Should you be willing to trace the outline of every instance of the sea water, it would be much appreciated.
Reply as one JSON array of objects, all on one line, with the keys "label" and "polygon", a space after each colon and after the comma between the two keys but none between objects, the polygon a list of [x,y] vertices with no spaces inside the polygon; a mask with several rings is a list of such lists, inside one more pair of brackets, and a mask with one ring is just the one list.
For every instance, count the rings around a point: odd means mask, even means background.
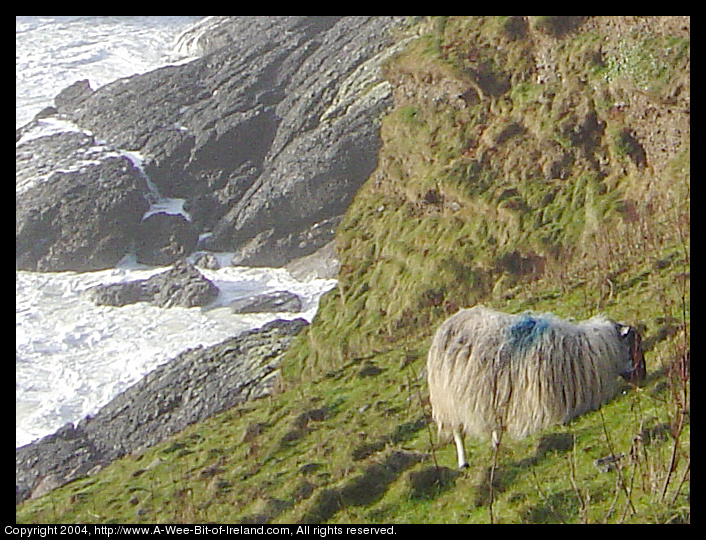
[{"label": "sea water", "polygon": [[[16,447],[53,432],[67,422],[75,422],[92,413],[155,368],[188,348],[212,345],[277,318],[313,318],[321,295],[335,285],[335,280],[317,279],[303,282],[295,279],[284,269],[228,267],[229,254],[216,254],[223,265],[220,270],[202,270],[203,274],[220,288],[220,294],[212,304],[203,308],[159,308],[143,303],[117,307],[95,306],[83,292],[94,285],[145,279],[167,268],[150,268],[137,264],[128,256],[114,269],[86,273],[64,272],[60,273],[16,272]],[[190,61],[192,52],[178,37],[204,19],[200,17],[16,17],[16,125],[21,127],[43,108],[50,105],[57,93],[77,80],[88,79],[94,89],[119,78],[150,70],[163,65]],[[289,290],[303,299],[303,313],[234,315],[227,306],[232,300],[274,290]],[[153,205],[152,211],[179,212],[177,201],[161,200]],[[28,187],[24,186],[15,193],[18,198]],[[65,129],[53,124],[49,129]]]},{"label": "sea water", "polygon": [[180,45],[179,36],[204,17],[195,16],[146,17],[90,16],[16,16],[16,127],[23,125],[42,109],[52,103],[55,96],[63,89],[78,80],[88,79],[93,90],[119,78],[149,71],[162,65],[179,63],[191,59],[190,50]]}]

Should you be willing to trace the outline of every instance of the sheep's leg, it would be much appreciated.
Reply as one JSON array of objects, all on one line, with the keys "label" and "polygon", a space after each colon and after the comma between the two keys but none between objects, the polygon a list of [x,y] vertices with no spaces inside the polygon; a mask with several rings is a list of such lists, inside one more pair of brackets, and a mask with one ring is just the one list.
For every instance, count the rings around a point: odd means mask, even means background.
[{"label": "sheep's leg", "polygon": [[489,503],[488,507],[489,511],[489,520],[491,524],[494,523],[493,505],[494,497],[494,478],[497,467],[498,455],[502,433],[502,431],[494,430],[491,433],[491,439],[493,447],[493,462],[490,471],[488,484],[489,488]]},{"label": "sheep's leg", "polygon": [[459,468],[466,468],[469,466],[465,458],[465,453],[464,449],[463,438],[459,429],[454,427],[453,435],[455,442],[457,452],[458,464]]}]

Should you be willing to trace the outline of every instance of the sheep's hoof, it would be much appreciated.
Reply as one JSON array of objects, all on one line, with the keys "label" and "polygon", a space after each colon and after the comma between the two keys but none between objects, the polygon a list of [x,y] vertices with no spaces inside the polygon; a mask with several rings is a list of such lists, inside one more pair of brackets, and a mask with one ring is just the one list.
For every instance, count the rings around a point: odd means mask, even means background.
[{"label": "sheep's hoof", "polygon": [[465,463],[459,465],[459,469],[464,470],[464,469],[468,469],[470,467],[468,463],[467,462],[463,462]]}]

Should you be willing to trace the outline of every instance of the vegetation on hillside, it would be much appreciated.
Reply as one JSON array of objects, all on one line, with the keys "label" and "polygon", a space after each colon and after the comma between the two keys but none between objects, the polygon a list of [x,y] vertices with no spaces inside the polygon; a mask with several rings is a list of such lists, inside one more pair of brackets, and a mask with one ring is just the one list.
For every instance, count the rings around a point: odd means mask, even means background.
[{"label": "vegetation on hillside", "polygon": [[[419,36],[385,66],[396,104],[381,122],[382,145],[377,169],[357,195],[336,233],[341,266],[337,287],[322,299],[319,314],[284,357],[282,391],[195,425],[166,442],[112,464],[100,473],[18,507],[18,521],[147,522],[155,521],[272,523],[309,522],[684,522],[690,520],[690,243],[690,30],[688,17],[435,17],[413,21],[400,37]],[[478,302],[512,313],[531,310],[584,319],[599,312],[642,329],[649,377],[640,388],[631,388],[599,411],[521,441],[503,441],[493,474],[488,441],[469,441],[470,470],[456,471],[453,445],[440,445],[430,418],[423,364],[433,330],[448,315]]]},{"label": "vegetation on hillside", "polygon": [[562,315],[582,317],[601,309],[635,321],[645,320],[644,314],[621,304],[615,289],[649,258],[683,257],[689,228],[688,38],[646,33],[624,21],[620,43],[606,42],[606,21],[586,21],[557,38],[542,32],[547,18],[469,17],[429,21],[429,31],[388,66],[387,75],[395,88],[397,106],[382,122],[383,145],[377,170],[358,195],[339,230],[338,241],[342,265],[338,289],[326,298],[301,359],[302,368],[346,360],[409,342],[410,337],[428,335],[440,320],[462,307],[484,302],[501,307],[560,284],[562,295],[576,285],[585,289],[585,305],[550,305]]}]

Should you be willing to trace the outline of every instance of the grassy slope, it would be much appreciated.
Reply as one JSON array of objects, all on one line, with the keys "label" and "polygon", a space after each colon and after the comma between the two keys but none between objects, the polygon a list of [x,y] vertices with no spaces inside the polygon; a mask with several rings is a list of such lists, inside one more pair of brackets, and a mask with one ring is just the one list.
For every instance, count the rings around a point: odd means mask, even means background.
[{"label": "grassy slope", "polygon": [[[690,460],[689,383],[679,369],[689,350],[689,165],[689,31],[679,19],[514,17],[424,18],[409,30],[421,36],[387,66],[397,106],[383,119],[379,167],[357,196],[338,232],[338,247],[342,263],[338,288],[324,297],[316,320],[284,358],[284,391],[202,422],[137,456],[128,456],[98,473],[17,508],[17,520],[44,522],[489,522],[657,522],[690,520]],[[439,445],[429,414],[422,366],[432,331],[449,314],[478,301],[513,313],[529,309],[583,319],[598,312],[643,327],[649,376],[644,387],[628,390],[601,410],[521,441],[503,441],[491,491],[488,479],[492,457],[487,441],[468,441],[471,469],[457,473],[453,445]],[[603,473],[593,462],[610,454],[623,455],[616,468]]]}]

